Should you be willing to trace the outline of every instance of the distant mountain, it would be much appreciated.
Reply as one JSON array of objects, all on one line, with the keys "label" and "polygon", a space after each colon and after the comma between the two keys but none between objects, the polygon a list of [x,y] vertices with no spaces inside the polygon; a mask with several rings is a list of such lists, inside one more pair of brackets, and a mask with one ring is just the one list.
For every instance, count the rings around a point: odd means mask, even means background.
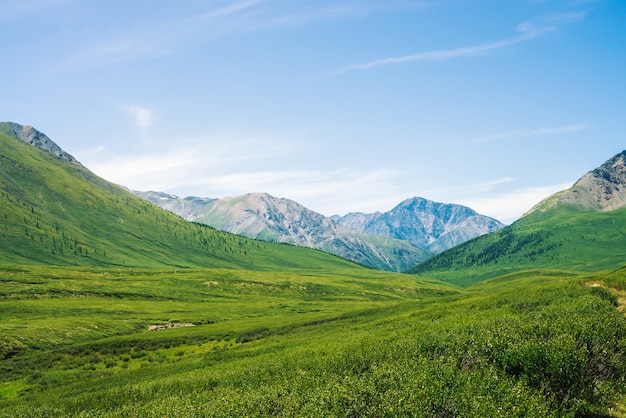
[{"label": "distant mountain", "polygon": [[289,199],[278,198],[262,193],[252,193],[241,196],[219,199],[213,199],[193,197],[180,198],[176,196],[157,192],[133,192],[138,196],[148,200],[179,215],[188,220],[208,225],[215,228],[251,238],[318,249],[375,268],[394,271],[404,271],[430,256],[429,252],[405,241],[381,236],[374,236],[357,231],[342,225]]},{"label": "distant mountain", "polygon": [[146,192],[135,191],[130,189],[128,190],[137,196],[156,204],[162,208],[175,214],[189,221],[197,221],[203,223],[197,219],[201,216],[208,206],[217,201],[217,199],[212,198],[190,197],[180,198],[177,196],[161,192],[150,191]]},{"label": "distant mountain", "polygon": [[11,123],[1,123],[0,128],[0,263],[18,265],[136,267],[164,268],[205,267],[274,271],[308,268],[330,270],[341,268],[355,268],[354,263],[317,251],[291,246],[260,242],[186,221],[135,196],[121,187],[105,181],[79,164],[46,136],[31,128]]},{"label": "distant mountain", "polygon": [[583,176],[571,188],[557,193],[541,202],[519,220],[504,229],[467,242],[435,256],[414,268],[409,272],[427,275],[460,285],[467,285],[511,272],[529,269],[560,269],[572,271],[595,271],[619,268],[626,264],[626,151],[613,157],[596,169]]},{"label": "distant mountain", "polygon": [[81,164],[72,156],[65,151],[44,134],[40,132],[31,126],[18,124],[13,122],[0,122],[0,132],[12,137],[19,139],[24,142],[34,146],[50,153],[65,161],[66,161],[79,165]]},{"label": "distant mountain", "polygon": [[341,217],[333,217],[337,222],[365,233],[384,236],[404,240],[435,253],[451,248],[468,240],[504,228],[504,224],[492,218],[482,215],[467,207],[461,205],[435,202],[419,197],[413,197],[402,202],[391,210],[384,213],[377,212],[372,214],[356,213],[350,213]]}]

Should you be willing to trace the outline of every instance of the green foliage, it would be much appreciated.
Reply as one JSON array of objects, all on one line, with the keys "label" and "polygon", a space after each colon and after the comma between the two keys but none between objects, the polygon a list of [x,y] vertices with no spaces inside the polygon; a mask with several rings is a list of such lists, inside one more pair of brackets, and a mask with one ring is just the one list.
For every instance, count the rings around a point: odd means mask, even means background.
[{"label": "green foliage", "polygon": [[474,239],[435,256],[411,270],[412,273],[425,274],[463,287],[491,278],[513,272],[538,268],[591,272],[620,267],[626,259],[626,209],[607,212],[586,211],[572,206],[563,205],[545,212],[536,212],[499,231]]}]

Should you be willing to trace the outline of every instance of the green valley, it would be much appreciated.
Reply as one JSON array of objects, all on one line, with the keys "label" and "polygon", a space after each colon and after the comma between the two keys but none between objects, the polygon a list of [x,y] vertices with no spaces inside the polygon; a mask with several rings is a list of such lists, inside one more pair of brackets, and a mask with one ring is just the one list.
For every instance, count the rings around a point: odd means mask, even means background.
[{"label": "green valley", "polygon": [[626,273],[623,250],[626,214],[623,209],[601,212],[564,205],[533,213],[504,229],[447,251],[415,268],[421,274],[400,274],[371,269],[316,250],[252,240],[185,221],[73,164],[0,132],[0,417],[73,417],[342,416],[398,417],[625,416],[626,384]]}]

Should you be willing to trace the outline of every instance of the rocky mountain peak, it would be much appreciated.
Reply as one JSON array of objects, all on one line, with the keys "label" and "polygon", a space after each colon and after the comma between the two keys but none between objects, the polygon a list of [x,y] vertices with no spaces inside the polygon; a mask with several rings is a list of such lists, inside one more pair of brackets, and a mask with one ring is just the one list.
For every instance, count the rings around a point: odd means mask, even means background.
[{"label": "rocky mountain peak", "polygon": [[425,248],[434,252],[440,252],[467,240],[502,228],[504,224],[494,219],[479,214],[470,208],[456,204],[435,202],[421,197],[413,197],[403,201],[388,212],[371,214],[353,213],[335,219],[342,224],[366,233],[399,239],[407,241],[421,248]]},{"label": "rocky mountain peak", "polygon": [[527,215],[537,210],[543,211],[559,204],[575,205],[588,209],[600,211],[609,211],[618,209],[626,206],[626,150],[611,158],[599,167],[584,175],[570,188],[554,195],[541,202],[528,212]]},{"label": "rocky mountain peak", "polygon": [[41,149],[54,155],[63,160],[79,165],[82,165],[73,156],[66,152],[43,133],[28,125],[22,125],[12,122],[0,122],[0,131],[10,136]]}]

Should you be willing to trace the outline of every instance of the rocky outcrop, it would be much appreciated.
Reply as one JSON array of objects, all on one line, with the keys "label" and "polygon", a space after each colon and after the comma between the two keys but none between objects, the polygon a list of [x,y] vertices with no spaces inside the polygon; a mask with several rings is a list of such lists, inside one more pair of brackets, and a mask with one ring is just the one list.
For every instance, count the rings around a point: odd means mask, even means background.
[{"label": "rocky outcrop", "polygon": [[43,150],[58,157],[63,160],[70,162],[74,164],[81,165],[73,156],[66,152],[48,137],[31,126],[18,124],[13,122],[0,122],[0,132],[4,133]]},{"label": "rocky outcrop", "polygon": [[557,193],[542,201],[524,215],[527,215],[536,211],[544,211],[560,204],[577,206],[588,210],[605,211],[612,211],[626,206],[626,150],[613,157],[597,168],[581,177],[571,188]]},{"label": "rocky outcrop", "polygon": [[419,247],[424,248],[436,253],[455,246],[475,237],[504,228],[504,224],[492,218],[482,215],[467,207],[460,205],[434,202],[420,197],[413,197],[402,202],[391,210],[384,213],[377,212],[372,214],[356,213],[351,213],[341,217],[334,217],[339,223],[369,234],[379,235],[408,241]]}]

